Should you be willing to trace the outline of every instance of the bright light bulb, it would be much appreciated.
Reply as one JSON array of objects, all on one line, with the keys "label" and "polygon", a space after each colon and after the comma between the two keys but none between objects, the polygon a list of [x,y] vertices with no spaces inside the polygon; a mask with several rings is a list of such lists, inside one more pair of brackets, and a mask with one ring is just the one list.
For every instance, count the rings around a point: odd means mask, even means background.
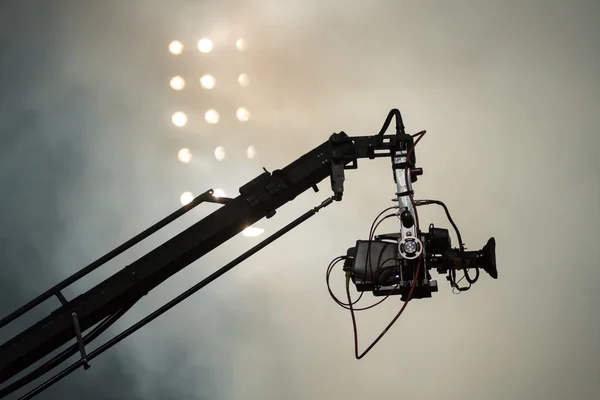
[{"label": "bright light bulb", "polygon": [[239,75],[238,80],[239,84],[243,87],[247,87],[250,83],[250,81],[248,75],[244,73],[243,73]]},{"label": "bright light bulb", "polygon": [[222,161],[225,157],[226,155],[224,147],[220,146],[219,146],[215,149],[214,153],[215,157],[217,160],[218,161]]},{"label": "bright light bulb", "polygon": [[226,194],[224,190],[219,188],[213,190],[213,196],[217,198],[221,198],[226,197]]},{"label": "bright light bulb", "polygon": [[243,230],[242,233],[244,236],[251,237],[255,237],[260,236],[263,232],[264,234],[264,229],[256,227],[250,226]]},{"label": "bright light bulb", "polygon": [[205,53],[209,53],[213,48],[213,43],[210,39],[204,38],[198,41],[198,48],[200,52]]},{"label": "bright light bulb", "polygon": [[177,156],[179,161],[186,164],[190,162],[192,158],[192,154],[188,148],[183,148],[179,150]]},{"label": "bright light bulb", "polygon": [[213,109],[209,109],[211,110],[206,111],[205,115],[205,119],[207,123],[211,124],[215,124],[218,123],[219,119],[219,115],[217,111]]},{"label": "bright light bulb", "polygon": [[236,41],[236,48],[240,51],[245,51],[247,48],[247,43],[245,39],[241,38]]},{"label": "bright light bulb", "polygon": [[256,153],[255,146],[251,145],[247,148],[246,153],[246,155],[248,159],[252,159],[255,157]]},{"label": "bright light bulb", "polygon": [[181,196],[180,198],[181,204],[185,206],[192,202],[194,198],[193,194],[190,192],[184,192]]},{"label": "bright light bulb", "polygon": [[170,87],[174,90],[179,91],[183,89],[185,85],[185,80],[180,76],[174,76],[170,81]]},{"label": "bright light bulb", "polygon": [[172,122],[175,126],[180,127],[181,127],[185,126],[188,120],[188,118],[186,114],[180,111],[176,112],[172,115]]},{"label": "bright light bulb", "polygon": [[236,116],[239,121],[244,122],[248,121],[250,116],[250,113],[246,108],[242,107],[240,108],[238,108],[236,112]]},{"label": "bright light bulb", "polygon": [[168,46],[169,52],[174,55],[178,55],[182,53],[183,51],[184,46],[183,45],[180,41],[174,40],[175,41],[171,41]]},{"label": "bright light bulb", "polygon": [[202,87],[209,90],[214,88],[216,82],[215,78],[211,75],[205,75],[200,78],[200,82]]}]

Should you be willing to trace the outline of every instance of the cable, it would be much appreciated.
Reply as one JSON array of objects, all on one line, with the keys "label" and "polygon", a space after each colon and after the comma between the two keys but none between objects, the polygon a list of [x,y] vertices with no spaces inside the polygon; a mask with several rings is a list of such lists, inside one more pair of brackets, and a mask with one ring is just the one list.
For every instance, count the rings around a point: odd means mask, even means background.
[{"label": "cable", "polygon": [[446,205],[442,201],[436,200],[432,200],[426,199],[428,200],[419,200],[416,202],[418,206],[434,204],[443,207],[445,213],[449,222],[453,228],[457,236],[459,244],[460,251],[463,252],[464,250],[464,243],[462,242],[462,238],[459,230],[457,226],[454,222],[452,218]]},{"label": "cable", "polygon": [[465,275],[463,275],[463,277],[458,280],[455,285],[452,285],[452,293],[456,295],[460,294],[462,291],[466,291],[470,289],[471,285],[461,288],[457,285],[464,279],[465,279]]},{"label": "cable", "polygon": [[[373,279],[374,275],[372,266],[371,253],[371,244],[376,231],[379,225],[386,219],[396,216],[398,214],[389,214],[381,218],[384,213],[393,209],[397,209],[400,207],[396,205],[388,207],[379,213],[373,221],[370,228],[367,250],[365,268],[364,272],[366,277],[367,265]],[[363,308],[356,309],[356,311],[364,311],[375,307],[380,304],[388,298],[391,294],[387,294],[384,298],[377,302],[373,304]],[[358,299],[354,304],[358,302],[365,292],[361,292]],[[377,265],[376,271],[378,270],[381,265]],[[343,308],[349,309],[347,306]],[[348,306],[349,304],[342,303]]]},{"label": "cable", "polygon": [[367,248],[365,268],[364,272],[366,276],[367,271],[367,267],[368,267],[372,277],[373,276],[373,272],[371,256],[371,244],[373,240],[374,235],[377,228],[383,221],[389,218],[396,216],[398,214],[389,214],[383,217],[381,220],[377,221],[384,213],[390,210],[399,207],[397,206],[393,206],[385,209],[376,217],[371,226]]},{"label": "cable", "polygon": [[[448,209],[446,205],[442,201],[436,200],[431,200],[422,200],[416,201],[417,205],[428,205],[433,204],[441,206],[443,208],[447,218],[448,219],[456,234],[458,240],[459,248],[461,255],[464,251],[464,244],[459,230],[457,226],[452,218]],[[468,273],[468,269],[466,267],[463,271],[464,273],[464,277],[470,285],[474,284],[478,280],[480,272],[479,273],[479,268],[475,267],[475,278],[471,278]],[[452,269],[451,279],[455,285],[459,285],[456,281],[456,272]],[[467,288],[462,291],[468,290],[468,286]],[[457,287],[458,291],[461,289]]]},{"label": "cable", "polygon": [[[366,276],[368,266],[372,277],[375,275],[372,268],[372,261],[370,257],[371,253],[371,243],[373,242],[373,238],[378,226],[386,219],[397,216],[397,213],[385,215],[380,221],[379,218],[385,213],[393,209],[397,209],[400,207],[396,205],[386,208],[377,215],[373,221],[370,228],[369,237],[367,248],[367,254],[365,266],[365,274]],[[349,258],[345,256],[338,256],[331,261],[326,270],[326,282],[329,294],[335,302],[343,308],[349,310],[349,304],[343,302],[337,298],[331,289],[330,282],[330,275],[333,269],[340,262]],[[390,293],[377,302],[368,306],[354,309],[356,311],[364,311],[375,307],[387,299],[392,294]],[[355,305],[360,301],[365,292],[360,292],[359,297],[351,304]],[[381,265],[388,261],[388,259],[381,264],[377,266],[376,271],[380,269]]]},{"label": "cable", "polygon": [[[393,209],[400,208],[397,206],[390,206],[385,209],[379,213],[373,221],[371,225],[369,234],[367,250],[367,256],[365,266],[365,270],[364,272],[366,276],[368,266],[370,273],[373,277],[372,261],[370,255],[371,244],[373,240],[373,237],[378,226],[381,222],[391,216],[393,216],[396,214],[391,214],[385,217],[378,222],[378,220],[384,213]],[[327,281],[328,289],[335,301],[343,307],[345,303],[341,302],[335,297],[331,291],[329,283],[329,277],[330,273],[334,266],[330,265],[330,269],[328,266]],[[384,301],[387,297],[387,295],[384,299],[379,302],[364,308],[358,309],[360,311],[369,309],[379,304]],[[358,299],[353,303],[356,304],[362,299],[364,292],[360,292]]]},{"label": "cable", "polygon": [[[346,271],[346,292],[352,320],[354,339],[354,350],[356,359],[361,359],[377,344],[403,313],[407,305],[411,300],[418,278],[422,262],[422,255],[417,260],[417,268],[414,275],[412,284],[406,300],[396,315],[374,341],[367,347],[363,353],[359,354],[358,347],[358,332],[356,320],[349,289],[350,285],[351,271]],[[415,140],[407,154],[407,165],[404,169],[405,177],[407,184],[409,181],[408,177],[409,169],[408,163],[415,147],[425,134],[427,131],[422,131],[412,136],[414,137],[418,136],[417,140]],[[412,191],[412,185],[409,185],[408,190],[408,195],[412,204],[415,216],[415,226],[418,233],[419,230],[419,222],[416,204],[414,198]]]},{"label": "cable", "polygon": [[[326,279],[329,294],[336,303],[346,310],[350,310],[349,303],[345,303],[338,299],[335,295],[331,289],[330,284],[330,274],[334,267],[338,263],[344,259],[347,259],[347,257],[337,257],[329,264],[327,272]],[[392,291],[377,302],[368,306],[360,308],[353,308],[354,311],[364,311],[375,307],[380,304],[393,294],[393,290],[397,289],[398,285],[397,283],[395,287]],[[385,264],[387,261],[394,260],[394,258],[388,258],[378,265],[378,271],[381,267],[381,265]],[[358,301],[362,296],[366,292],[360,292],[358,299],[352,302],[353,307]]]},{"label": "cable", "polygon": [[393,117],[396,117],[396,134],[405,134],[405,129],[402,117],[400,111],[397,109],[392,109],[389,113],[378,135],[383,135],[387,130],[390,124]]},{"label": "cable", "polygon": [[[373,222],[370,229],[369,237],[373,237],[377,226],[376,223],[379,218],[386,212],[393,209],[397,209],[400,207],[396,205],[394,206],[392,206],[385,209],[379,213]],[[389,214],[393,216],[397,214]]]},{"label": "cable", "polygon": [[[348,304],[344,303],[337,298],[333,292],[330,285],[330,276],[331,272],[336,265],[340,262],[349,258],[345,256],[338,256],[332,260],[327,268],[326,275],[326,283],[329,293],[331,297],[337,304],[346,309],[349,309]],[[361,299],[363,292],[361,292],[360,296],[353,303],[353,305],[357,303]]]},{"label": "cable", "polygon": [[[363,353],[359,354],[358,349],[358,337],[356,319],[353,307],[350,305],[350,309],[353,327],[355,358],[360,359],[364,357],[381,339],[394,324],[404,311],[407,305],[412,298],[413,293],[416,286],[417,278],[420,271],[421,261],[421,256],[417,261],[417,270],[414,277],[413,282],[406,301],[404,303],[399,311],[377,338],[367,347]],[[352,304],[351,301],[349,286],[350,280],[350,274],[346,273],[346,291],[349,304]]]}]

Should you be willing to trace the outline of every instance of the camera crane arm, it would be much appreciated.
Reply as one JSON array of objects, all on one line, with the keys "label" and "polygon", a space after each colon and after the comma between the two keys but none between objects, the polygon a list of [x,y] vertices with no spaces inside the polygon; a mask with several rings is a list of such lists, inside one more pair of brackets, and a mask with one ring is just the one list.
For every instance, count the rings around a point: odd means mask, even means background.
[{"label": "camera crane arm", "polygon": [[[276,210],[310,188],[318,191],[317,184],[330,176],[333,196],[320,206],[325,206],[333,201],[341,201],[343,193],[344,170],[358,168],[357,159],[364,158],[394,157],[400,151],[406,152],[413,142],[413,137],[405,133],[399,112],[392,109],[380,134],[370,136],[350,137],[343,132],[333,134],[330,139],[282,169],[270,173],[266,171],[240,188],[237,198],[214,198],[212,189],[200,195],[191,203],[167,218],[170,222],[201,202],[215,202],[224,204],[217,210],[84,293],[71,300],[65,299],[61,290],[143,239],[133,240],[98,261],[48,291],[0,321],[1,328],[52,296],[58,297],[63,306],[0,346],[0,383],[5,382],[73,339],[77,339],[83,360],[83,366],[87,366],[82,333],[128,309],[143,296],[179,271],[241,232],[247,227],[264,218],[269,218],[275,215]],[[383,135],[394,114],[397,117],[396,135]],[[413,167],[415,158],[413,153],[407,163]]]}]

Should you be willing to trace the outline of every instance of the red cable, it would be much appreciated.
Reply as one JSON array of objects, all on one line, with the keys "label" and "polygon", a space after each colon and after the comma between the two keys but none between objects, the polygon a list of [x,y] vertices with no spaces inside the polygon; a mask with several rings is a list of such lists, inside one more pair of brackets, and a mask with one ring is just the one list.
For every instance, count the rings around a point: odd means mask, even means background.
[{"label": "red cable", "polygon": [[[397,314],[375,340],[365,350],[362,354],[358,355],[358,337],[356,320],[353,307],[350,304],[350,308],[353,326],[354,338],[354,342],[355,358],[360,359],[364,357],[379,341],[387,332],[401,315],[412,298],[413,292],[416,286],[417,278],[420,271],[421,261],[421,257],[417,261],[417,270],[415,274],[411,288],[409,292],[408,297]],[[346,286],[346,289],[349,303],[352,304],[350,298],[349,283],[349,279]]]},{"label": "red cable", "polygon": [[[372,349],[394,324],[404,311],[408,303],[411,301],[412,297],[420,270],[422,258],[422,256],[417,259],[417,268],[415,273],[410,291],[406,300],[397,314],[390,322],[377,338],[369,345],[363,353],[359,355],[358,348],[358,336],[356,320],[350,294],[349,285],[350,277],[347,275],[346,282],[346,291],[352,320],[354,337],[354,350],[356,359],[361,359]],[[412,145],[407,154],[407,164],[416,146],[425,134],[427,131],[422,131],[411,136],[418,137]],[[412,183],[409,192],[409,197],[413,206],[415,217],[415,223],[417,234],[419,230],[419,223],[417,210],[413,194],[410,192],[412,188]],[[408,176],[409,168],[405,167],[405,180],[408,182]]]}]

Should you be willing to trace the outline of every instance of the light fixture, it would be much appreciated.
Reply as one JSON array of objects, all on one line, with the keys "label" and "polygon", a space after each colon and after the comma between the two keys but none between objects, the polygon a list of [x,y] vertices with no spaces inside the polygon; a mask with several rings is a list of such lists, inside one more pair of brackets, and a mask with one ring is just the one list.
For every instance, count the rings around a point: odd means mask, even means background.
[{"label": "light fixture", "polygon": [[176,112],[172,115],[172,122],[175,126],[180,127],[181,127],[185,126],[188,120],[188,118],[186,114],[180,111]]},{"label": "light fixture", "polygon": [[183,45],[180,41],[174,40],[175,41],[171,41],[168,46],[169,52],[174,55],[178,55],[182,53],[183,51],[184,46]]},{"label": "light fixture", "polygon": [[194,197],[192,193],[190,192],[184,192],[180,197],[180,201],[183,206],[187,205],[193,201]]},{"label": "light fixture", "polygon": [[211,110],[206,111],[205,115],[205,119],[207,123],[211,124],[215,124],[218,123],[219,119],[219,115],[217,111],[213,109],[209,109]]},{"label": "light fixture", "polygon": [[209,90],[214,88],[216,82],[215,78],[211,75],[203,75],[200,79],[201,86],[204,88]]},{"label": "light fixture", "polygon": [[253,159],[256,155],[256,151],[255,146],[251,145],[247,148],[246,153],[246,155],[248,159]]},{"label": "light fixture", "polygon": [[245,51],[247,48],[247,43],[245,39],[241,38],[239,38],[236,42],[236,48],[240,51]]},{"label": "light fixture", "polygon": [[182,90],[185,86],[185,80],[180,76],[174,76],[170,81],[170,87],[174,90],[178,91]]},{"label": "light fixture", "polygon": [[239,83],[241,87],[247,87],[250,83],[250,81],[248,75],[245,73],[243,73],[238,76],[238,83]]},{"label": "light fixture", "polygon": [[245,108],[243,107],[241,107],[237,109],[236,114],[237,119],[241,122],[245,122],[249,120],[250,116],[250,112]]},{"label": "light fixture", "polygon": [[243,230],[242,233],[244,236],[251,237],[255,237],[259,236],[264,233],[264,229],[256,227],[250,226]]},{"label": "light fixture", "polygon": [[220,146],[219,146],[215,149],[214,154],[217,161],[223,161],[226,155],[224,147]]},{"label": "light fixture", "polygon": [[209,53],[213,48],[213,43],[210,39],[206,38],[204,38],[198,41],[198,50],[203,53]]},{"label": "light fixture", "polygon": [[188,148],[183,148],[179,150],[177,156],[179,161],[186,164],[190,162],[192,158],[192,154]]},{"label": "light fixture", "polygon": [[213,196],[217,198],[221,198],[226,197],[226,194],[224,190],[219,188],[213,190]]}]

